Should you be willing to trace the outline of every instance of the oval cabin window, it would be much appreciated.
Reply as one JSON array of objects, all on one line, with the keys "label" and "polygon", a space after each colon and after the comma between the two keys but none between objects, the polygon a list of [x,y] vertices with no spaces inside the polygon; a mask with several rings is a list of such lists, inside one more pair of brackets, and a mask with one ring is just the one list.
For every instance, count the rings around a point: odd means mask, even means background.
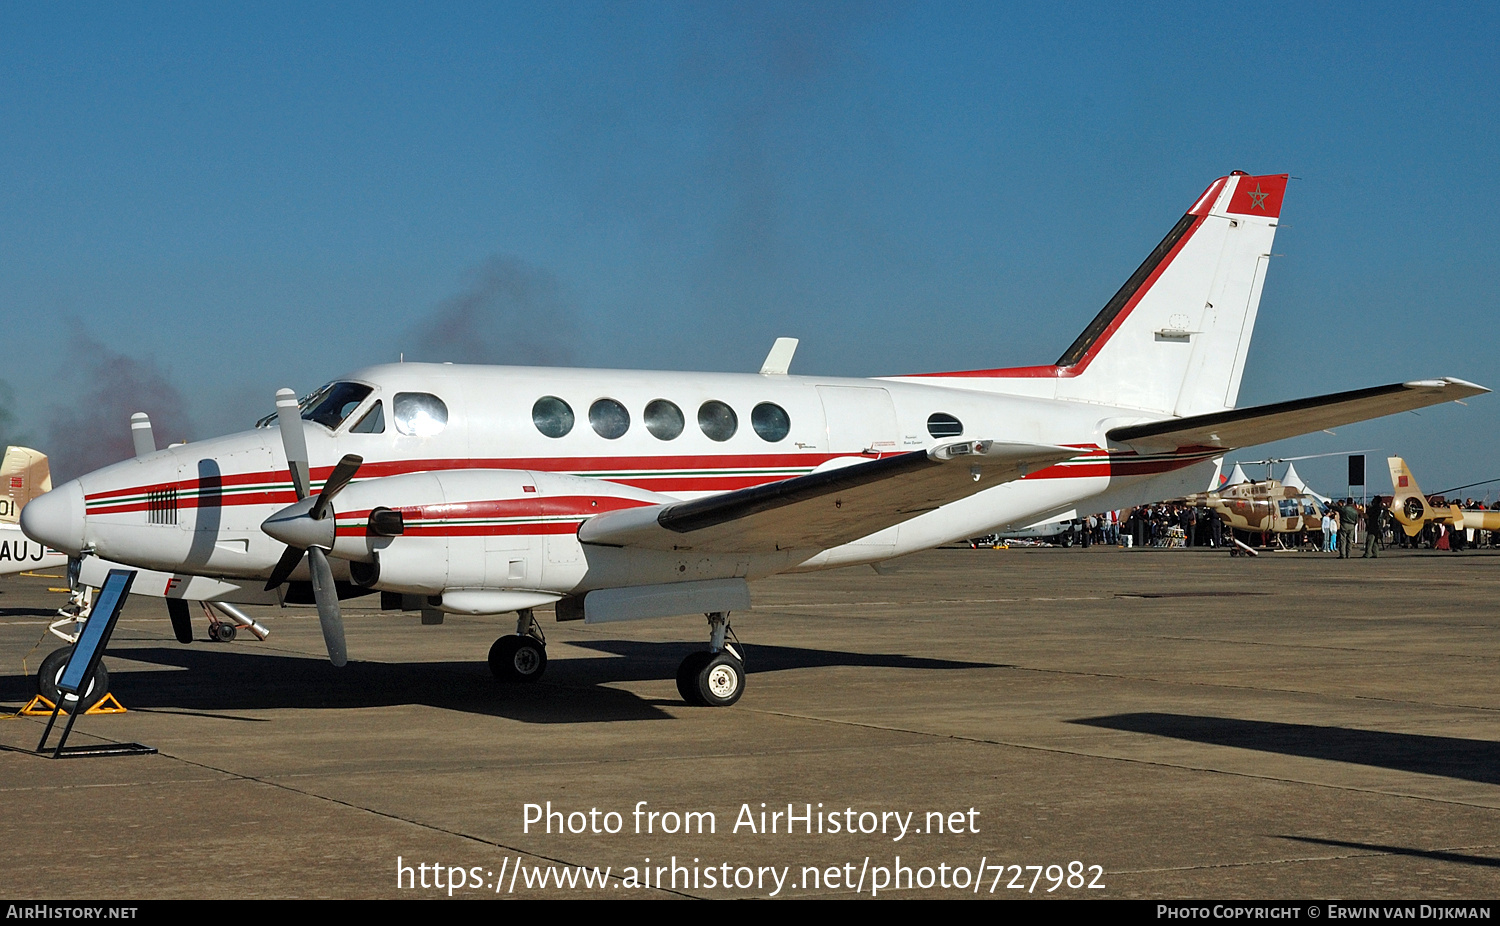
[{"label": "oval cabin window", "polygon": [[752,427],[762,439],[772,443],[781,441],[788,435],[790,428],[790,419],[786,411],[778,405],[767,402],[756,405],[752,412]]},{"label": "oval cabin window", "polygon": [[600,436],[610,440],[617,439],[625,434],[630,424],[629,413],[620,402],[610,398],[602,398],[595,401],[589,408],[589,421],[594,431]]},{"label": "oval cabin window", "polygon": [[408,436],[428,437],[436,435],[444,429],[448,420],[448,410],[444,402],[435,395],[423,393],[397,393],[393,400],[393,418],[397,431]]},{"label": "oval cabin window", "polygon": [[698,423],[704,434],[713,440],[721,442],[726,441],[733,437],[737,430],[737,416],[731,407],[721,401],[712,400],[702,403],[698,412]]},{"label": "oval cabin window", "polygon": [[672,440],[681,435],[685,426],[685,418],[680,408],[670,401],[663,399],[656,399],[647,404],[645,411],[645,423],[649,433],[660,440]]},{"label": "oval cabin window", "polygon": [[575,422],[575,415],[566,401],[554,396],[544,396],[536,401],[533,407],[533,422],[540,433],[551,438],[561,438],[570,432]]}]

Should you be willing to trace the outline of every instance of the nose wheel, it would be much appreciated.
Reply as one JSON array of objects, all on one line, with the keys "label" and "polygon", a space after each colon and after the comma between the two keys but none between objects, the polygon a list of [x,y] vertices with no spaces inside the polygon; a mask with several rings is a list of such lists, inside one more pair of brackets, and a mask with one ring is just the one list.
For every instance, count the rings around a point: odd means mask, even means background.
[{"label": "nose wheel", "polygon": [[73,648],[64,647],[55,650],[43,659],[37,674],[37,689],[39,694],[55,705],[62,703],[64,711],[82,713],[95,705],[108,694],[109,686],[108,673],[102,660],[98,664],[93,675],[76,701],[71,700],[74,696],[65,694],[57,687]]},{"label": "nose wheel", "polygon": [[501,682],[535,682],[542,676],[547,664],[545,640],[529,609],[518,612],[517,633],[498,638],[489,650],[488,661],[493,675]]},{"label": "nose wheel", "polygon": [[743,694],[746,676],[743,659],[737,649],[727,638],[732,637],[726,612],[716,612],[707,615],[710,625],[710,650],[690,653],[679,666],[676,679],[678,689],[685,702],[691,705],[721,707],[735,704]]}]

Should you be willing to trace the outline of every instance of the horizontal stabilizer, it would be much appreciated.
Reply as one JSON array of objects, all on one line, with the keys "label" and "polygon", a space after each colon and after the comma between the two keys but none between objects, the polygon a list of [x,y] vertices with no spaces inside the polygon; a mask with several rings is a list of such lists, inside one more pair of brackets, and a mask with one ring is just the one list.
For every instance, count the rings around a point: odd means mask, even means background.
[{"label": "horizontal stabilizer", "polygon": [[1106,435],[1111,442],[1128,444],[1139,450],[1174,450],[1186,447],[1232,449],[1256,445],[1489,392],[1487,388],[1463,380],[1446,378],[1412,381],[1266,405],[1111,429]]},{"label": "horizontal stabilizer", "polygon": [[691,501],[608,512],[583,523],[578,538],[584,543],[666,550],[760,553],[784,550],[813,551],[831,548],[869,535],[939,507],[1074,456],[1077,451],[1066,447],[989,441],[964,441],[875,460],[867,460],[778,482]]}]

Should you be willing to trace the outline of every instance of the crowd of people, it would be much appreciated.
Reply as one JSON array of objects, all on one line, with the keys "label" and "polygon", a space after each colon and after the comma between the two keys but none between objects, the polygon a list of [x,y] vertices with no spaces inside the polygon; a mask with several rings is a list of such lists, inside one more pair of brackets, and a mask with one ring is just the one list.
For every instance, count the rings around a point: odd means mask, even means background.
[{"label": "crowd of people", "polygon": [[[1241,541],[1252,546],[1272,546],[1334,553],[1343,558],[1352,556],[1375,557],[1385,548],[1455,550],[1500,547],[1500,531],[1457,529],[1438,521],[1429,521],[1415,536],[1408,536],[1389,510],[1390,498],[1378,496],[1362,502],[1347,497],[1324,505],[1320,528],[1287,533],[1233,531],[1208,507],[1175,502],[1093,514],[1072,524],[1070,539],[1085,547],[1094,543],[1132,547],[1226,547],[1237,532]],[[1484,502],[1469,498],[1458,506],[1466,510],[1486,510]],[[1430,501],[1435,508],[1445,509],[1452,503],[1439,496]],[[1500,510],[1499,500],[1489,510]]]}]

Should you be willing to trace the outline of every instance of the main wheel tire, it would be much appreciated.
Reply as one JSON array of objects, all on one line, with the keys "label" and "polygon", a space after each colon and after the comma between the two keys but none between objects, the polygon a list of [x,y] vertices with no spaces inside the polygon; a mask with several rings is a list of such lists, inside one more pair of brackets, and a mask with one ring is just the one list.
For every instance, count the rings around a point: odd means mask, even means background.
[{"label": "main wheel tire", "polygon": [[706,706],[699,692],[698,677],[713,654],[707,651],[696,651],[691,653],[682,661],[677,672],[676,680],[678,691],[686,703],[696,706]]},{"label": "main wheel tire", "polygon": [[744,664],[728,652],[712,653],[695,678],[698,703],[710,706],[728,706],[734,704],[743,693],[745,682]]},{"label": "main wheel tire", "polygon": [[547,662],[544,644],[533,637],[512,634],[499,638],[491,648],[488,659],[492,672],[497,679],[504,682],[535,682],[543,675]]},{"label": "main wheel tire", "polygon": [[[67,696],[58,688],[58,683],[68,662],[72,647],[65,647],[55,650],[43,660],[37,674],[37,685],[38,693],[55,705],[62,703],[65,710],[71,712],[74,702],[62,700]],[[107,669],[101,659],[93,675],[77,702],[79,713],[86,711],[105,697],[109,690],[109,679]]]}]

